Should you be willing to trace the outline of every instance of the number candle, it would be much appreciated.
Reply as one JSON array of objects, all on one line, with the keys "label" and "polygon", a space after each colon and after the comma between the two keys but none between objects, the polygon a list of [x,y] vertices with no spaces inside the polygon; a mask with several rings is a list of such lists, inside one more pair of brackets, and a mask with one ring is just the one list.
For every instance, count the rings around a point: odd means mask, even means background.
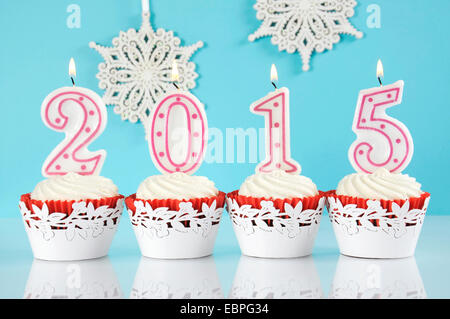
[{"label": "number candle", "polygon": [[[164,174],[178,172],[182,172],[188,174],[193,174],[199,167],[203,160],[203,156],[207,146],[208,130],[207,118],[205,113],[203,104],[193,95],[189,92],[181,90],[177,89],[161,97],[155,108],[151,112],[148,125],[149,147],[152,160],[156,167]],[[177,67],[175,61],[172,68],[172,80],[175,87],[179,77]]]},{"label": "number candle", "polygon": [[[42,168],[42,174],[46,177],[57,175],[63,175],[69,172],[75,172],[84,175],[99,175],[106,156],[106,151],[102,150],[92,152],[87,150],[88,145],[98,137],[103,131],[107,122],[107,115],[106,108],[100,96],[91,90],[74,86],[60,88],[52,92],[44,99],[41,109],[41,117],[46,126],[56,131],[65,133],[65,138],[50,154],[45,161]],[[69,65],[69,74],[72,78],[76,75],[75,64],[72,58]]]},{"label": "number candle", "polygon": [[290,157],[290,133],[289,124],[290,120],[289,113],[289,91],[287,87],[277,88],[273,82],[278,80],[278,77],[275,65],[272,65],[271,72],[271,79],[272,83],[275,87],[275,91],[271,92],[263,98],[251,104],[250,109],[253,113],[264,116],[265,120],[265,159],[257,165],[256,172],[269,172],[280,169],[292,174],[296,173],[300,173],[301,169],[300,165]]},{"label": "number candle", "polygon": [[383,68],[380,60],[378,61],[377,70],[377,75],[380,82],[380,87],[367,89],[360,91],[356,108],[353,124],[353,130],[356,134],[357,138],[350,147],[348,153],[350,161],[355,170],[360,172],[371,173],[381,167],[385,168],[391,172],[400,173],[409,163],[413,154],[413,141],[409,131],[405,125],[399,121],[393,118],[388,116],[385,112],[387,108],[400,104],[402,99],[404,82],[400,80],[392,84],[385,86],[381,85],[381,78],[383,75]]}]

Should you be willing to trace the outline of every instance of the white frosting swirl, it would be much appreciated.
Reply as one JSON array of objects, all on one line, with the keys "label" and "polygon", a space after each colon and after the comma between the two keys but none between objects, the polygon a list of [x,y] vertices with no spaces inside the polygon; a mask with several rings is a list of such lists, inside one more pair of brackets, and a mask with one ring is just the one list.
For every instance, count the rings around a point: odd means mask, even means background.
[{"label": "white frosting swirl", "polygon": [[318,191],[316,186],[310,178],[300,175],[287,173],[281,170],[277,170],[269,173],[257,173],[248,177],[241,186],[239,191],[239,195],[270,198],[294,198],[299,197],[299,198],[317,195]]},{"label": "white frosting swirl", "polygon": [[386,200],[405,199],[412,197],[420,197],[423,192],[421,190],[421,184],[415,181],[416,179],[405,174],[391,173],[388,170],[381,168],[371,174],[363,173],[354,173],[346,176],[340,181],[336,190],[336,194],[371,199],[382,199]]},{"label": "white frosting swirl", "polygon": [[80,174],[70,172],[65,175],[51,177],[38,183],[31,194],[32,199],[44,201],[49,200],[73,200],[96,199],[110,197],[118,196],[118,187],[109,179],[101,176],[91,175],[78,175]]},{"label": "white frosting swirl", "polygon": [[150,200],[155,199],[190,199],[195,198],[210,197],[218,195],[219,191],[215,186],[213,182],[206,177],[200,176],[193,176],[179,172],[170,174],[150,176],[141,183],[135,196],[140,199]]}]

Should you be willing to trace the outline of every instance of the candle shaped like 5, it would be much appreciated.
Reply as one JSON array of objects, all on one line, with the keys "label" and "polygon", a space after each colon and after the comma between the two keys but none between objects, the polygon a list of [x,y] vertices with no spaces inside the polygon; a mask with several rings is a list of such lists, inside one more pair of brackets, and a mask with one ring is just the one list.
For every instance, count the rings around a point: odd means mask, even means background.
[{"label": "candle shaped like 5", "polygon": [[[250,109],[253,113],[264,116],[265,120],[265,159],[257,165],[256,172],[268,173],[274,170],[283,170],[288,173],[300,173],[301,169],[300,165],[290,157],[290,127],[289,104],[289,90],[285,87],[273,91],[263,98],[251,104]],[[271,75],[272,84],[277,78],[276,67],[272,64]]]},{"label": "candle shaped like 5", "polygon": [[[177,90],[162,97],[155,108],[153,109],[149,119],[149,147],[152,160],[157,168],[164,174],[179,172],[189,174],[193,174],[201,165],[207,144],[208,132],[207,118],[205,113],[203,104],[193,95],[187,91]],[[176,64],[173,65],[172,72],[172,79],[175,85],[178,76]]]},{"label": "candle shaped like 5", "polygon": [[[392,84],[364,90],[360,91],[353,123],[353,130],[357,135],[357,139],[351,146],[348,153],[350,162],[356,171],[370,173],[382,167],[392,172],[397,173],[401,172],[409,163],[413,154],[413,141],[410,132],[404,124],[386,114],[386,109],[401,103],[404,83],[403,81],[398,81]],[[378,69],[380,69],[381,63],[379,63]]]},{"label": "candle shaped like 5", "polygon": [[[106,151],[102,150],[91,152],[87,150],[87,146],[101,134],[106,126],[107,120],[107,115],[106,108],[100,96],[88,89],[73,86],[60,88],[52,92],[44,99],[41,109],[41,116],[44,123],[50,128],[56,131],[65,133],[65,138],[50,154],[45,161],[42,168],[42,174],[46,177],[57,175],[63,175],[69,172],[75,172],[84,175],[99,175],[106,156]],[[75,73],[73,60],[71,60],[71,67],[69,72],[72,76]]]}]

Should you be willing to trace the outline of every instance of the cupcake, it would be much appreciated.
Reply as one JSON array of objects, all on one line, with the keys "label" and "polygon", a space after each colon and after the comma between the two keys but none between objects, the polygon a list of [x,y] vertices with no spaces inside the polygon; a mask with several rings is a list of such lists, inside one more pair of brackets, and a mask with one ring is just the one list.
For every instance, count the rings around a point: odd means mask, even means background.
[{"label": "cupcake", "polygon": [[104,177],[91,175],[81,175],[74,173],[66,173],[68,174],[51,177],[37,184],[33,192],[22,195],[19,204],[26,230],[35,258],[47,260],[81,260],[101,257],[107,255],[112,240],[118,226],[123,207],[123,196],[119,194],[117,186],[109,179]]},{"label": "cupcake", "polygon": [[289,174],[281,170],[276,170],[268,173],[259,172],[247,178],[239,189],[227,195],[227,206],[242,253],[249,256],[272,258],[285,258],[311,255],[314,242],[319,226],[325,199],[310,178],[297,174]]},{"label": "cupcake", "polygon": [[211,180],[202,176],[193,176],[179,172],[170,174],[150,176],[141,183],[136,193],[126,198],[126,203],[132,224],[137,238],[142,255],[147,257],[173,259],[204,257],[212,253],[225,201],[225,193],[219,191]]},{"label": "cupcake", "polygon": [[421,185],[413,177],[399,173],[391,173],[383,167],[372,173],[354,173],[345,177],[340,181],[336,190],[327,193],[327,203],[329,214],[339,246],[341,253],[349,256],[373,258],[397,258],[413,256],[429,201],[430,194],[421,190]]}]

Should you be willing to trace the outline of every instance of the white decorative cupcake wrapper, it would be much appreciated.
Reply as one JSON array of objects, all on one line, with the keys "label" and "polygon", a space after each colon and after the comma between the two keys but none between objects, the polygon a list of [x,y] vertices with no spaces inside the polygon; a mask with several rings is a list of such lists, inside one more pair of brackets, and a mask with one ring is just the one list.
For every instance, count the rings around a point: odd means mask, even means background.
[{"label": "white decorative cupcake wrapper", "polygon": [[173,210],[168,207],[160,206],[153,208],[149,202],[141,200],[134,200],[135,209],[128,209],[130,217],[142,255],[146,257],[168,259],[174,259],[195,258],[207,256],[212,254],[215,240],[219,226],[220,219],[223,211],[223,207],[217,207],[216,199],[209,205],[203,202],[200,209],[195,209],[192,202],[179,202],[179,210]]},{"label": "white decorative cupcake wrapper", "polygon": [[57,212],[49,213],[48,205],[44,203],[41,209],[33,204],[31,210],[28,209],[24,202],[20,201],[19,206],[25,224],[28,229],[32,231],[38,231],[42,234],[42,238],[48,242],[54,240],[56,232],[64,232],[67,241],[72,241],[76,238],[87,240],[97,238],[103,234],[106,229],[115,229],[119,222],[124,206],[124,199],[118,199],[115,207],[101,206],[96,209],[92,203],[83,201],[72,203],[73,212],[69,215],[67,213]]},{"label": "white decorative cupcake wrapper", "polygon": [[[366,200],[367,208],[361,208],[354,204],[348,204],[344,206],[338,198],[332,197],[328,197],[328,206],[329,216],[332,223],[342,228],[347,235],[352,236],[361,232],[361,231],[382,232],[393,238],[399,238],[406,234],[407,227],[421,225],[424,220],[426,211],[429,203],[430,197],[426,198],[422,209],[410,209],[410,203],[408,199],[401,207],[396,202],[392,203],[392,213],[382,207],[379,200]],[[372,221],[376,221],[375,225]]]},{"label": "white decorative cupcake wrapper", "polygon": [[284,204],[284,212],[274,207],[273,201],[261,201],[261,209],[252,207],[251,205],[244,205],[240,206],[235,199],[227,198],[227,208],[234,225],[240,228],[248,235],[253,235],[260,231],[269,232],[276,232],[288,238],[296,238],[300,233],[311,230],[312,226],[319,225],[325,201],[325,197],[321,197],[316,209],[311,209],[303,210],[303,205],[302,200],[294,207],[287,203]]},{"label": "white decorative cupcake wrapper", "polygon": [[205,238],[209,235],[213,225],[219,224],[223,211],[223,207],[216,208],[216,200],[209,206],[205,203],[202,204],[201,210],[194,209],[191,202],[179,202],[179,210],[172,210],[168,207],[160,207],[154,208],[147,202],[135,199],[134,204],[136,208],[135,213],[132,209],[128,209],[129,216],[138,236],[142,237],[147,236],[150,238],[164,238],[170,235],[171,231],[185,233],[198,234]]},{"label": "white decorative cupcake wrapper", "polygon": [[425,198],[423,205],[421,209],[410,209],[410,200],[405,201],[402,205],[392,202],[390,211],[382,207],[381,200],[366,200],[367,208],[358,207],[356,204],[351,204],[343,205],[340,199],[329,195],[327,203],[329,214],[340,251],[343,255],[367,258],[401,258],[413,256],[420,234],[429,201],[429,197]]}]

